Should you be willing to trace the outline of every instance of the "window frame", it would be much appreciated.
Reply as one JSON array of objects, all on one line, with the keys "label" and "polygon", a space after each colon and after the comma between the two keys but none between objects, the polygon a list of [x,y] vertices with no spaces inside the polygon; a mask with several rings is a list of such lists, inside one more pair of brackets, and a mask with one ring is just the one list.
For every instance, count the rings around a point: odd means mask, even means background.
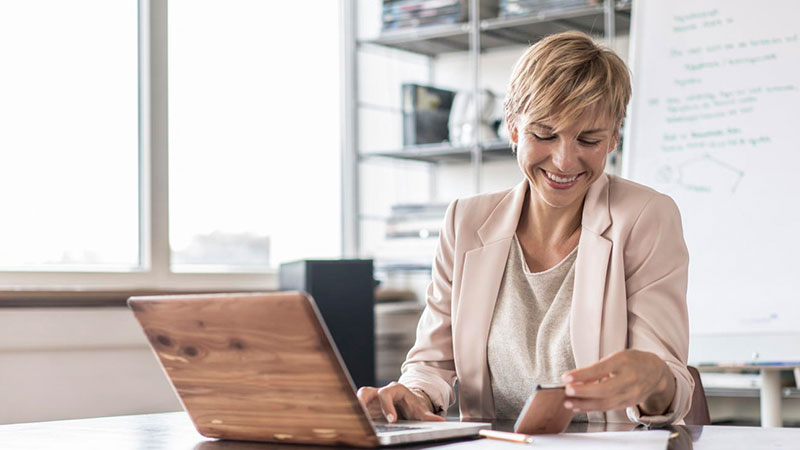
[{"label": "window frame", "polygon": [[171,251],[169,243],[168,93],[168,45],[167,12],[168,0],[138,0],[138,91],[139,109],[138,113],[139,183],[139,269],[121,271],[0,270],[0,291],[14,291],[135,290],[185,290],[189,291],[228,290],[273,290],[278,288],[277,270],[273,268],[250,272],[173,272],[171,266]]}]

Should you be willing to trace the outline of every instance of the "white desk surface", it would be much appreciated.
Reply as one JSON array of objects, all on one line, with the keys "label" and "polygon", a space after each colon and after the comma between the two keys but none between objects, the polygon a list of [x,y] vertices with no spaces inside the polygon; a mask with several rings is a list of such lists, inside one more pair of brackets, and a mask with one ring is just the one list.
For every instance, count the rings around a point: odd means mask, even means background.
[{"label": "white desk surface", "polygon": [[[153,450],[157,449],[182,450],[325,450],[333,447],[266,444],[245,442],[209,440],[198,434],[185,413],[162,413],[139,415],[4,425],[0,425],[0,448],[17,450],[30,449],[42,450],[55,449],[64,450],[75,449]],[[668,442],[668,449],[718,450],[755,449],[794,449],[800,447],[800,428],[768,429],[753,427],[709,426],[677,426],[667,428],[674,435]],[[399,447],[405,450],[449,446],[472,450],[495,448],[498,441],[475,439],[461,442],[438,442]],[[628,431],[632,426],[623,424],[572,424],[568,432]],[[507,430],[513,424],[509,422],[497,422],[495,429]],[[520,444],[510,444],[508,450],[521,449]],[[631,433],[642,432],[633,429]]]}]

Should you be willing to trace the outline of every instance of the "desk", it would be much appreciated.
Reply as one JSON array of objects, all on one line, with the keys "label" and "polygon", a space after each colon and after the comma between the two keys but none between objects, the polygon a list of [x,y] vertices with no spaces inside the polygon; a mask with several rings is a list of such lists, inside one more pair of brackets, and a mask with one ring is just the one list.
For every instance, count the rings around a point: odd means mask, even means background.
[{"label": "desk", "polygon": [[[69,450],[74,449],[157,450],[324,450],[333,447],[320,447],[209,440],[198,434],[185,413],[152,414],[5,425],[0,425],[0,448],[19,450]],[[800,440],[800,429],[791,428],[779,429],[767,429],[755,427],[693,426],[669,427],[680,434],[669,442],[669,450],[686,450],[754,448],[752,441],[757,441],[760,448],[793,448]],[[569,432],[620,431],[635,430],[633,425],[621,424],[582,424],[571,424]],[[481,450],[486,441],[482,439],[473,439],[464,443],[464,450]],[[402,450],[430,448],[454,442],[453,441],[397,447]],[[513,424],[507,421],[495,423],[495,429],[508,431]],[[736,435],[749,437],[744,440]]]},{"label": "desk", "polygon": [[[57,421],[0,425],[0,448],[19,450],[73,450],[111,449],[118,450],[323,450],[333,448],[297,445],[263,444],[251,442],[223,441],[211,440],[199,435],[186,414],[181,412]],[[669,450],[680,450],[774,448],[793,448],[800,440],[800,428],[768,429],[753,427],[697,426],[677,426],[668,428],[680,434],[669,441]],[[568,432],[629,431],[635,433],[642,428],[627,424],[578,423],[570,425]],[[400,450],[414,450],[451,444],[455,441],[445,441],[395,447]],[[481,450],[485,439],[473,439],[463,443],[463,450]],[[509,431],[514,422],[495,422],[494,429]],[[741,439],[742,434],[748,436],[748,440]],[[753,442],[758,442],[758,447],[753,447]]]}]

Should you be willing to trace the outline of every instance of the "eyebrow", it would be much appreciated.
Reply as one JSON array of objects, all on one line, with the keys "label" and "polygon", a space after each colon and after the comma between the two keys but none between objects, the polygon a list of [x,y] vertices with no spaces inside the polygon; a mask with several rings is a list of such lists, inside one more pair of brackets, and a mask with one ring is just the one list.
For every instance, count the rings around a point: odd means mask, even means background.
[{"label": "eyebrow", "polygon": [[[554,131],[553,127],[537,122],[533,122],[528,125],[528,127],[532,126],[536,126],[551,132]],[[607,130],[602,128],[599,128],[595,129],[582,131],[581,130],[580,135],[591,134],[605,131]]]}]

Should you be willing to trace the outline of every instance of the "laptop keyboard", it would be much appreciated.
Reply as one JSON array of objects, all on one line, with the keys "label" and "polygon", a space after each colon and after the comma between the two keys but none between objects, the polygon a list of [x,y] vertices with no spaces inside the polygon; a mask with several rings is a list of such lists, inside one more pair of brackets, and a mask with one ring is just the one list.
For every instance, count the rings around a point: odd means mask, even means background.
[{"label": "laptop keyboard", "polygon": [[414,430],[420,430],[429,429],[429,427],[412,426],[392,425],[375,425],[376,431],[380,433],[383,432],[392,432]]}]

